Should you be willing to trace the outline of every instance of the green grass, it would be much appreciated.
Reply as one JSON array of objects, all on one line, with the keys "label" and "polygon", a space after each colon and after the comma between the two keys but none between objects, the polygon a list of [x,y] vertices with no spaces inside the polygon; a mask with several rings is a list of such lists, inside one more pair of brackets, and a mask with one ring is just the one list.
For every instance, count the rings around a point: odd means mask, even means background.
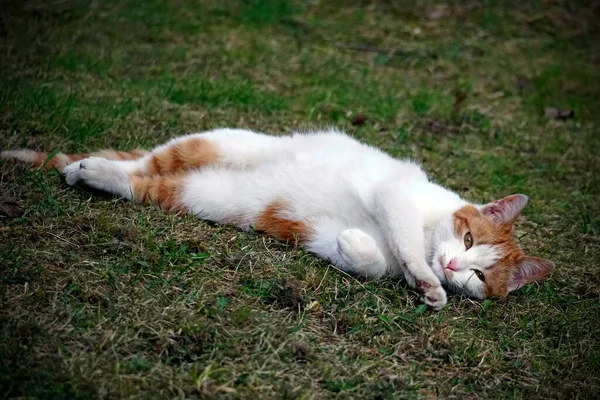
[{"label": "green grass", "polygon": [[[42,173],[14,163],[0,164],[0,194],[14,198],[24,212],[19,218],[0,217],[0,397],[65,398],[433,398],[597,398],[600,394],[600,281],[598,271],[600,252],[600,69],[599,10],[582,2],[542,1],[458,1],[446,6],[440,19],[427,18],[436,1],[389,1],[289,2],[280,0],[214,1],[74,1],[7,3],[0,17],[0,147],[77,152],[109,147],[123,149],[155,146],[176,135],[219,127],[245,127],[275,134],[334,125],[395,155],[419,160],[435,179],[474,201],[487,201],[517,192],[529,194],[530,202],[515,230],[524,251],[554,260],[557,267],[549,280],[522,289],[501,300],[475,301],[452,295],[446,308],[435,314],[418,304],[415,292],[399,281],[363,282],[341,274],[303,250],[264,237],[68,188],[57,173]],[[560,122],[544,117],[544,107],[573,109],[576,118]],[[367,116],[364,126],[350,125],[357,112]]]}]

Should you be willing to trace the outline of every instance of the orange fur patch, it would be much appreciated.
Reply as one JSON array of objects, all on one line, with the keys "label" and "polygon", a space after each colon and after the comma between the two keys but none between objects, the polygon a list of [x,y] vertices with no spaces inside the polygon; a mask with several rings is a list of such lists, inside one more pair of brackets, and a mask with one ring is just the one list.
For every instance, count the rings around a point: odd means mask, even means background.
[{"label": "orange fur patch", "polygon": [[201,138],[189,138],[189,139],[178,142],[161,151],[154,154],[150,160],[148,166],[148,172],[152,174],[167,174],[184,170],[199,168],[208,165],[215,164],[219,158],[218,146],[209,140]]},{"label": "orange fur patch", "polygon": [[117,151],[108,149],[110,150],[100,150],[100,151],[87,154],[83,154],[84,158],[92,156],[104,158],[110,160],[135,160],[143,157],[149,153],[145,150],[135,149],[127,152],[123,151]]},{"label": "orange fur patch", "polygon": [[305,223],[298,221],[292,221],[287,219],[282,216],[286,209],[285,204],[281,202],[276,202],[269,205],[258,218],[253,225],[256,230],[263,232],[281,241],[288,241],[301,242],[307,238],[309,230]]},{"label": "orange fur patch", "polygon": [[517,265],[524,255],[516,243],[513,237],[511,224],[501,224],[495,223],[489,218],[480,213],[476,207],[468,205],[455,212],[453,216],[455,234],[462,239],[467,232],[471,232],[473,237],[474,245],[483,244],[494,245],[502,254],[499,260],[491,267],[483,271],[485,278],[485,292],[486,296],[491,297],[503,296],[507,294],[508,284]]},{"label": "orange fur patch", "polygon": [[164,210],[175,212],[181,211],[185,211],[181,202],[181,193],[184,181],[183,176],[179,175],[134,176],[130,178],[133,190],[135,201],[139,203],[151,203]]}]

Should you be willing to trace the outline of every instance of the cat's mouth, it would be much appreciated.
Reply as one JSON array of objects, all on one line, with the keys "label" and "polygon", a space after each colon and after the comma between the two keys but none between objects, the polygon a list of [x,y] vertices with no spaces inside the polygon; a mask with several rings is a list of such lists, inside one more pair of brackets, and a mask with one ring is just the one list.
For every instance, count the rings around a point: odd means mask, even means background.
[{"label": "cat's mouth", "polygon": [[431,267],[434,273],[442,283],[445,283],[450,277],[448,277],[445,270],[443,266],[446,264],[444,262],[445,260],[443,255],[436,259],[435,256],[431,263]]}]

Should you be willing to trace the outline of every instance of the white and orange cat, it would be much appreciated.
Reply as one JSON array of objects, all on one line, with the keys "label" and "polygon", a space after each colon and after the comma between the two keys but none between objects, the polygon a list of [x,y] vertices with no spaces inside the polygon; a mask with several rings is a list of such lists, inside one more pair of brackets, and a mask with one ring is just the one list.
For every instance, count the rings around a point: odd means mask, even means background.
[{"label": "white and orange cat", "polygon": [[97,153],[73,155],[57,154],[48,162],[48,154],[27,150],[4,151],[0,156],[55,168],[63,172],[69,186],[79,183],[137,202],[149,202],[167,211],[193,214],[202,219],[234,225],[246,231],[251,227],[281,240],[298,242],[310,251],[352,274],[374,279],[387,275],[402,275],[421,295],[421,300],[435,309],[441,309],[447,301],[445,288],[477,298],[500,296],[547,275],[554,266],[549,260],[524,255],[513,239],[511,226],[527,203],[527,197],[518,193],[485,205],[471,204],[452,191],[430,181],[421,168],[411,161],[396,159],[375,148],[361,143],[340,132],[332,131],[294,134],[290,136],[272,136],[245,130],[219,129],[177,138],[149,152],[137,150],[131,152],[101,151]]}]

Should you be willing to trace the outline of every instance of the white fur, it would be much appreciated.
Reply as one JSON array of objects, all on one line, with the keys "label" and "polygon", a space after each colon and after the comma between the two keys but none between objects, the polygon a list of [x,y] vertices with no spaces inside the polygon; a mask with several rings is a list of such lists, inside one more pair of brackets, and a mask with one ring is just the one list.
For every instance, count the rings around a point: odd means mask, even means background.
[{"label": "white fur", "polygon": [[91,157],[69,164],[63,171],[67,184],[73,185],[78,182],[82,182],[93,188],[118,195],[124,198],[132,199],[132,193],[129,183],[129,176],[127,171],[121,168],[121,163],[98,157]]},{"label": "white fur", "polygon": [[343,262],[339,264],[345,265],[350,272],[363,275],[369,278],[377,279],[385,275],[388,268],[386,260],[372,237],[359,229],[348,229],[341,232],[337,237],[337,250]]},{"label": "white fur", "polygon": [[37,160],[39,154],[35,151],[27,149],[21,149],[19,150],[8,150],[0,152],[0,158],[9,159],[14,159],[19,160],[24,162],[33,163]]},{"label": "white fur", "polygon": [[[313,227],[313,234],[304,246],[311,251],[349,272],[377,279],[386,274],[394,275],[403,274],[410,285],[420,287],[424,302],[437,309],[446,305],[446,295],[442,283],[476,297],[483,297],[482,284],[473,275],[472,268],[486,268],[493,264],[499,256],[492,247],[476,246],[467,252],[461,239],[454,236],[451,217],[454,212],[468,203],[452,192],[430,181],[420,167],[412,161],[395,159],[379,150],[359,142],[340,132],[332,131],[276,137],[243,130],[221,129],[194,135],[214,141],[220,149],[221,156],[218,164],[196,170],[186,175],[181,202],[194,214],[201,218],[219,222],[230,221],[234,215],[240,228],[247,229],[268,205],[281,200],[287,205],[285,219],[304,222]],[[131,198],[128,176],[133,171],[145,171],[149,155],[139,160],[123,162],[91,158],[70,165],[64,171],[69,185],[79,181],[126,198]],[[447,262],[456,257],[461,269],[449,279],[439,258]],[[159,151],[176,142],[185,140],[191,136],[183,136],[155,149]]]}]

